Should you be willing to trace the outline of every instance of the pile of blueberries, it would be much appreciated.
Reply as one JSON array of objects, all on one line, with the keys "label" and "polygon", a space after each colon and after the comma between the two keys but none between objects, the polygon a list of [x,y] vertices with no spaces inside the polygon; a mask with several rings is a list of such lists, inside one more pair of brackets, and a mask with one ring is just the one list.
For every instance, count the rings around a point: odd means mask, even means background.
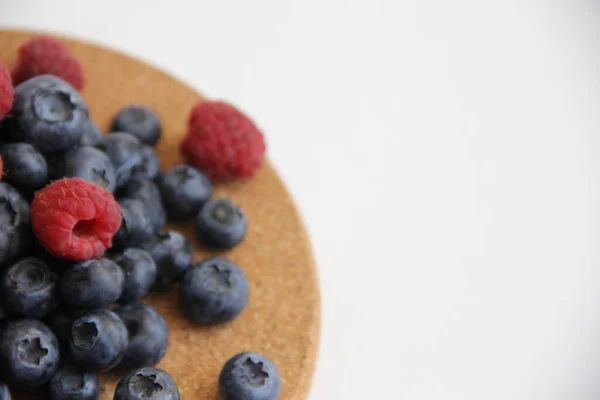
[{"label": "pile of blueberries", "polygon": [[[199,324],[216,324],[232,320],[243,311],[250,297],[247,276],[236,264],[221,258],[212,258],[193,264],[193,245],[179,232],[165,230],[167,220],[184,221],[195,218],[197,235],[205,245],[221,249],[233,248],[245,238],[248,221],[242,209],[227,198],[213,199],[211,182],[203,172],[188,165],[180,165],[163,172],[154,148],[161,136],[161,122],[153,110],[143,105],[131,105],[120,111],[113,122],[110,134],[104,135],[89,117],[86,103],[80,94],[66,82],[54,76],[42,75],[16,86],[13,110],[0,126],[1,149],[4,174],[0,183],[0,381],[0,399],[10,399],[9,388],[17,392],[21,387],[42,388],[52,400],[98,399],[100,390],[99,372],[113,369],[122,375],[114,396],[115,400],[181,399],[177,386],[168,373],[154,367],[167,352],[168,326],[162,315],[152,307],[139,301],[152,290],[166,291],[178,283],[180,304],[190,318]],[[105,257],[77,263],[53,256],[37,242],[30,223],[30,204],[36,191],[61,177],[80,177],[113,192],[121,207],[122,225]],[[282,389],[279,374],[273,362],[257,353],[241,353],[232,357],[223,368],[218,382],[223,399],[276,399]]]}]

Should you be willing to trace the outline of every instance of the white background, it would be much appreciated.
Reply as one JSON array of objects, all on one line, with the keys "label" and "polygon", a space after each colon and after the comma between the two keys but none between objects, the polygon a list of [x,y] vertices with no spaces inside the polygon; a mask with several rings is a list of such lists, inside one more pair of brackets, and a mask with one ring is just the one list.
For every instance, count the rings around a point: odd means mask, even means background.
[{"label": "white background", "polygon": [[591,1],[536,2],[532,1],[325,1],[321,0],[275,1],[50,1],[0,0],[0,25],[51,29],[91,39],[129,52],[162,67],[207,94],[229,100],[249,112],[267,134],[270,154],[305,214],[320,266],[324,313],[320,358],[310,399],[592,400],[600,398],[600,220],[600,6]]}]

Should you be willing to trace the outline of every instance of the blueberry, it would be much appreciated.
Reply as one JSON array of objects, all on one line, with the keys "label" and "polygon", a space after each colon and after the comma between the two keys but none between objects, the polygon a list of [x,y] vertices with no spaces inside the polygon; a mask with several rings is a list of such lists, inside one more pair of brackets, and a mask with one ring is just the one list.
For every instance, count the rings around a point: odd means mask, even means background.
[{"label": "blueberry", "polygon": [[162,204],[159,188],[151,181],[147,180],[132,179],[128,185],[121,189],[118,193],[118,198],[131,198],[141,201],[145,205],[151,221],[155,233],[160,232],[164,227],[166,223],[166,213]]},{"label": "blueberry", "polygon": [[95,147],[75,147],[62,155],[57,160],[53,160],[54,164],[53,178],[58,179],[65,177],[79,177],[96,184],[110,191],[114,191],[117,182],[114,166],[106,154],[96,148]]},{"label": "blueberry", "polygon": [[8,143],[2,146],[0,154],[2,158],[4,166],[4,171],[3,180],[17,188],[24,191],[31,192],[45,186],[48,181],[48,168],[46,160],[43,155],[36,150],[31,144],[25,143]]},{"label": "blueberry", "polygon": [[94,373],[84,372],[73,366],[68,365],[60,367],[49,383],[49,400],[95,400],[99,399],[100,389],[100,383],[98,374]]},{"label": "blueberry", "polygon": [[0,298],[6,312],[12,315],[40,318],[52,311],[57,306],[59,301],[58,280],[57,274],[50,270],[44,261],[36,258],[29,257],[21,260],[11,266],[3,272],[0,281]]},{"label": "blueberry", "polygon": [[49,380],[54,374],[58,367],[60,359],[58,343],[56,336],[45,324],[39,321],[30,319],[17,319],[6,323],[0,333],[0,373],[10,383],[17,383],[32,387],[40,386]]},{"label": "blueberry", "polygon": [[147,106],[139,104],[134,104],[123,108],[117,115],[113,121],[112,126],[112,131],[121,131],[131,133],[143,143],[153,146],[157,143],[161,135],[162,130],[160,120],[155,112]]},{"label": "blueberry", "polygon": [[128,133],[120,132],[116,132],[104,137],[97,147],[105,153],[111,161],[115,169],[117,181],[117,187],[121,187],[125,186],[132,176],[135,169],[140,168],[143,164],[143,159],[140,151],[141,147],[140,141],[134,136]]},{"label": "blueberry", "polygon": [[199,238],[202,242],[210,246],[221,249],[226,249],[233,248],[245,238],[247,230],[247,219],[245,214],[242,209],[230,200],[222,198],[208,201],[197,216],[196,225],[196,231]]},{"label": "blueberry", "polygon": [[114,237],[114,246],[120,248],[136,246],[144,243],[153,235],[154,231],[146,207],[141,201],[133,199],[120,199],[119,203],[122,215],[122,222],[119,230]]},{"label": "blueberry", "polygon": [[140,153],[142,158],[142,163],[139,165],[134,167],[132,174],[132,179],[145,179],[154,180],[159,176],[161,171],[161,167],[160,162],[158,156],[152,147],[146,145],[142,145],[140,149]]},{"label": "blueberry", "polygon": [[118,367],[121,370],[127,371],[138,368],[154,366],[163,358],[166,352],[168,343],[168,333],[167,324],[163,316],[152,307],[141,303],[131,303],[118,308],[114,311],[121,319],[127,327],[129,334],[129,344],[122,360]]},{"label": "blueberry", "polygon": [[12,398],[10,393],[9,388],[5,383],[1,382],[0,383],[0,400],[11,400]]},{"label": "blueberry", "polygon": [[181,281],[179,296],[181,306],[192,319],[201,324],[212,324],[226,322],[234,319],[241,313],[248,303],[249,291],[249,284],[246,276],[242,270],[232,262],[218,258],[212,258],[200,262],[187,269]]},{"label": "blueberry", "polygon": [[101,142],[104,136],[103,132],[99,128],[90,118],[84,124],[83,133],[79,142],[79,146],[95,146]]},{"label": "blueberry", "polygon": [[115,391],[114,400],[181,400],[181,396],[174,380],[169,374],[162,370],[151,367],[146,367],[134,371],[120,380]]},{"label": "blueberry", "polygon": [[43,153],[49,153],[66,151],[78,143],[83,133],[84,125],[88,118],[88,109],[85,102],[78,92],[67,83],[55,77],[51,79],[40,75],[22,83],[15,88],[15,95],[9,129],[13,140],[30,143]]},{"label": "blueberry", "polygon": [[128,345],[128,334],[127,329],[123,322],[116,314],[106,309],[97,309],[82,315],[73,322],[69,342],[70,353],[74,364],[86,372],[97,372],[113,368],[120,362]]},{"label": "blueberry", "polygon": [[8,184],[0,181],[0,264],[4,264],[8,261],[17,257],[27,249],[33,240],[33,233],[30,223],[30,206],[17,190]]},{"label": "blueberry", "polygon": [[143,248],[151,255],[155,262],[157,267],[157,276],[154,288],[157,290],[166,290],[177,280],[190,265],[193,260],[194,253],[193,246],[187,238],[178,232],[174,231],[167,231],[169,232],[160,233],[148,241]]},{"label": "blueberry", "polygon": [[74,320],[74,316],[72,311],[64,307],[60,307],[44,317],[44,321],[54,333],[58,340],[62,358],[60,359],[64,360],[68,354],[68,341],[70,337],[71,327]]},{"label": "blueberry", "polygon": [[188,165],[180,165],[171,169],[158,179],[158,185],[161,192],[161,197],[170,218],[177,220],[185,220],[196,216],[202,207],[210,198],[212,194],[212,186],[207,176],[200,171]]},{"label": "blueberry", "polygon": [[106,307],[112,303],[117,301],[122,293],[124,282],[124,276],[123,272],[116,263],[109,259],[105,258],[101,258],[82,262],[75,265],[64,273],[60,279],[60,290],[64,301],[73,307],[89,309]]},{"label": "blueberry", "polygon": [[259,354],[250,352],[243,352],[229,359],[225,364],[219,376],[219,387],[220,393],[224,400],[277,400],[281,391],[281,380],[280,375],[276,366],[271,360]]},{"label": "blueberry", "polygon": [[139,299],[147,294],[153,286],[156,279],[157,269],[155,262],[149,253],[141,249],[135,248],[128,248],[121,252],[113,253],[108,256],[120,266],[124,274],[124,282],[122,294],[118,301],[122,304],[130,303]]}]

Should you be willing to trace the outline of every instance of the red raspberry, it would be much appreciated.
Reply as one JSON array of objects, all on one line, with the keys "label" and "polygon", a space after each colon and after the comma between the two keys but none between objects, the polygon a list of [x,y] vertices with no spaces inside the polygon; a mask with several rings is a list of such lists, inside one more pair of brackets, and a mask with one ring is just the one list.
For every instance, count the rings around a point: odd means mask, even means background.
[{"label": "red raspberry", "polygon": [[262,163],[266,147],[263,135],[249,118],[232,106],[223,102],[206,101],[195,106],[190,117],[188,134],[179,147],[184,158],[191,164],[204,171],[214,180],[219,181],[240,177],[249,177],[255,174]]},{"label": "red raspberry", "polygon": [[12,107],[14,95],[14,91],[12,83],[10,74],[8,70],[4,64],[0,61],[0,120],[2,120],[10,111]]},{"label": "red raspberry", "polygon": [[36,193],[31,208],[31,218],[34,231],[41,244],[53,255],[78,261],[83,261],[100,257],[104,254],[106,249],[112,247],[112,238],[120,227],[122,218],[120,207],[111,193],[97,185],[80,178],[64,178],[50,184]]},{"label": "red raspberry", "polygon": [[82,67],[80,63],[65,44],[51,37],[39,36],[31,39],[23,44],[19,49],[16,66],[13,72],[13,80],[15,85],[36,76],[40,75],[49,74],[57,76],[70,83],[75,89],[79,90],[83,89],[84,79]]}]

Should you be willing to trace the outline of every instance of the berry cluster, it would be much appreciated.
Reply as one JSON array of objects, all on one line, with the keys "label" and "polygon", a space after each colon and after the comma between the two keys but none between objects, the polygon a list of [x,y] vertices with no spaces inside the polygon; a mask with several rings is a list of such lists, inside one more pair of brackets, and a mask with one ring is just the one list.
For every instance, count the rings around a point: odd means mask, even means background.
[{"label": "berry cluster", "polygon": [[[154,148],[164,131],[157,113],[147,105],[135,104],[123,108],[113,120],[110,134],[103,134],[89,116],[88,106],[80,92],[84,82],[82,66],[66,45],[50,37],[36,37],[22,46],[11,78],[5,65],[0,65],[0,309],[0,398],[10,398],[9,388],[42,388],[50,399],[99,399],[101,371],[114,370],[123,374],[114,395],[114,400],[159,399],[181,399],[176,383],[168,373],[154,367],[166,354],[169,340],[168,327],[164,317],[141,299],[152,290],[179,290],[179,304],[192,321],[203,325],[229,322],[241,314],[249,301],[249,282],[241,267],[223,258],[209,258],[194,264],[193,244],[179,232],[166,229],[167,218],[176,221],[195,220],[197,236],[205,245],[220,249],[231,249],[246,237],[247,219],[243,210],[228,198],[213,198],[212,181],[252,176],[261,164],[265,149],[263,136],[245,115],[223,102],[202,102],[191,113],[189,132],[180,149],[191,165],[180,165],[163,172]],[[245,399],[277,399],[282,386],[275,363],[260,354],[244,352],[232,357],[223,367],[218,383],[224,400]]]}]

